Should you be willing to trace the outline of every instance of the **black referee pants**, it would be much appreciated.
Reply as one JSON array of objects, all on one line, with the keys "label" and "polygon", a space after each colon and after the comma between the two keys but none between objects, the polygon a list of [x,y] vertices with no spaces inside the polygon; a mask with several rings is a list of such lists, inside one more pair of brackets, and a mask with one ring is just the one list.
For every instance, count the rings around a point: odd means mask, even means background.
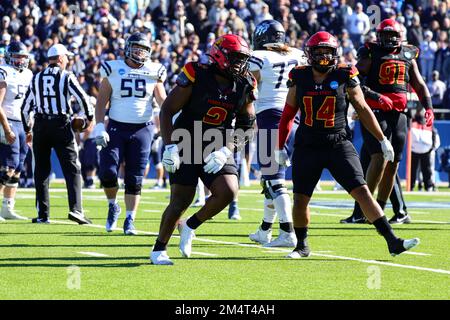
[{"label": "black referee pants", "polygon": [[39,218],[44,219],[49,218],[49,178],[51,171],[51,150],[54,148],[62,168],[63,173],[65,178],[68,195],[69,210],[73,212],[77,211],[82,213],[81,186],[81,167],[78,158],[78,151],[74,133],[71,129],[70,121],[67,117],[62,117],[50,119],[37,115],[33,129],[33,149],[35,160],[35,170],[34,174],[36,193],[36,199]]},{"label": "black referee pants", "polygon": [[431,163],[431,149],[429,152],[421,154],[412,152],[411,163],[411,184],[410,189],[412,190],[414,189],[416,180],[418,180],[418,172],[422,172],[423,181],[424,185],[426,191],[434,186],[434,183],[432,179],[432,171],[433,169]]}]

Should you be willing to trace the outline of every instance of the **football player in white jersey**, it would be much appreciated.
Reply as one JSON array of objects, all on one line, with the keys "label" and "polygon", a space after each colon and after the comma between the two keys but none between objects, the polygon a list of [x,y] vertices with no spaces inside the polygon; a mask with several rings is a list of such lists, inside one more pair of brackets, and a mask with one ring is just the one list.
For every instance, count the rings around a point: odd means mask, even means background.
[{"label": "football player in white jersey", "polygon": [[19,215],[14,212],[14,201],[23,165],[28,151],[28,147],[21,117],[21,106],[30,83],[33,77],[32,72],[28,69],[29,57],[26,46],[22,42],[13,41],[7,48],[5,54],[5,64],[0,65],[0,120],[1,124],[0,129],[0,189],[3,189],[3,201],[0,213],[0,219],[28,219]]},{"label": "football player in white jersey", "polygon": [[[100,154],[99,176],[109,204],[106,231],[111,232],[116,226],[121,209],[116,198],[118,190],[118,169],[121,162],[125,161],[125,194],[126,216],[123,227],[124,233],[128,235],[136,235],[134,222],[139,202],[144,174],[149,155],[153,132],[152,115],[152,98],[156,98],[157,103],[161,106],[166,97],[166,93],[163,83],[166,78],[166,70],[164,66],[150,61],[151,49],[151,44],[146,35],[139,33],[134,33],[126,40],[125,55],[125,60],[106,61],[101,64],[101,72],[102,80],[96,106],[96,119],[97,123],[94,130],[97,145],[102,147]],[[105,129],[104,120],[107,107],[109,120]]]},{"label": "football player in white jersey", "polygon": [[[264,202],[264,217],[262,223],[256,232],[249,235],[251,240],[269,247],[295,247],[296,243],[291,210],[291,201],[285,185],[285,175],[286,167],[279,166],[275,163],[273,152],[275,148],[276,133],[285,103],[286,97],[288,92],[287,83],[289,71],[297,65],[307,64],[303,51],[285,45],[285,31],[281,23],[275,20],[265,20],[256,26],[253,36],[253,52],[250,62],[250,70],[258,82],[258,98],[255,104],[257,117],[258,135],[258,161],[262,174],[261,183],[265,197]],[[272,241],[272,226],[278,213],[280,228],[279,236]]]}]

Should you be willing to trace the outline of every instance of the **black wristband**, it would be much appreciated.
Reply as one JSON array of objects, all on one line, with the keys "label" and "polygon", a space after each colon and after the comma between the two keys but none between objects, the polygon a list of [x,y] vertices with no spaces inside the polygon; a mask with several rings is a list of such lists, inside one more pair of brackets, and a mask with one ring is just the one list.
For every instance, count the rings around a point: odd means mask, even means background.
[{"label": "black wristband", "polygon": [[424,97],[421,101],[422,106],[427,110],[430,109],[432,109],[432,102],[431,97],[425,96],[427,97]]}]

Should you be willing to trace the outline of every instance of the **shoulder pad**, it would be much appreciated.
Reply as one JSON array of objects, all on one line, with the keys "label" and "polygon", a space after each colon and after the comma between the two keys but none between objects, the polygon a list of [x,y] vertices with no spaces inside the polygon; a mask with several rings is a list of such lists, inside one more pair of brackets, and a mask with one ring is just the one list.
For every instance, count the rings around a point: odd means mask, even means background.
[{"label": "shoulder pad", "polygon": [[419,55],[420,52],[419,48],[413,45],[403,45],[404,52],[406,57],[412,60],[413,59],[417,59]]},{"label": "shoulder pad", "polygon": [[103,78],[104,77],[108,77],[112,74],[113,68],[111,61],[104,61],[100,63],[100,72]]},{"label": "shoulder pad", "polygon": [[194,83],[195,83],[196,75],[196,67],[199,65],[190,61],[189,63],[185,64],[182,69],[180,73],[178,74],[176,82],[177,84],[178,85],[182,87],[186,87]]},{"label": "shoulder pad", "polygon": [[352,64],[348,64],[342,63],[343,64],[338,64],[337,68],[349,74],[349,77],[352,78],[356,77],[359,73],[358,69],[353,65]]},{"label": "shoulder pad", "polygon": [[293,86],[297,84],[298,79],[301,78],[301,73],[305,70],[307,69],[308,65],[300,65],[302,66],[297,66],[291,69],[288,75],[288,79],[287,84],[288,88]]},{"label": "shoulder pad", "polygon": [[370,44],[371,43],[365,43],[364,46],[362,46],[358,49],[357,54],[357,58],[359,59],[370,58],[372,53],[372,48]]}]

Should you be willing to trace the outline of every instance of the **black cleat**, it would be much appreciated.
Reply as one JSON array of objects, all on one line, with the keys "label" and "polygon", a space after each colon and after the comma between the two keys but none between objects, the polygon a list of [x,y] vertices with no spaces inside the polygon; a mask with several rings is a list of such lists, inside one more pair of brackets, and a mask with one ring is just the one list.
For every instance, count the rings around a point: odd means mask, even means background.
[{"label": "black cleat", "polygon": [[51,222],[47,219],[39,218],[33,218],[32,221],[32,223],[41,224],[48,224]]},{"label": "black cleat", "polygon": [[390,224],[407,224],[411,223],[411,218],[409,214],[405,214],[407,215],[394,215],[389,221]]},{"label": "black cleat", "polygon": [[367,223],[367,221],[365,217],[363,217],[355,218],[353,215],[345,219],[340,220],[340,223],[343,224],[363,224]]},{"label": "black cleat", "polygon": [[308,246],[306,246],[300,249],[296,249],[292,252],[285,257],[287,258],[294,259],[298,259],[310,256],[311,252]]},{"label": "black cleat", "polygon": [[79,224],[90,224],[92,223],[90,219],[85,216],[82,213],[78,212],[69,212],[68,219],[78,223]]},{"label": "black cleat", "polygon": [[388,243],[388,247],[389,251],[392,256],[396,256],[415,247],[420,243],[420,239],[418,238],[415,238],[406,240],[400,239],[396,239],[394,242]]}]

